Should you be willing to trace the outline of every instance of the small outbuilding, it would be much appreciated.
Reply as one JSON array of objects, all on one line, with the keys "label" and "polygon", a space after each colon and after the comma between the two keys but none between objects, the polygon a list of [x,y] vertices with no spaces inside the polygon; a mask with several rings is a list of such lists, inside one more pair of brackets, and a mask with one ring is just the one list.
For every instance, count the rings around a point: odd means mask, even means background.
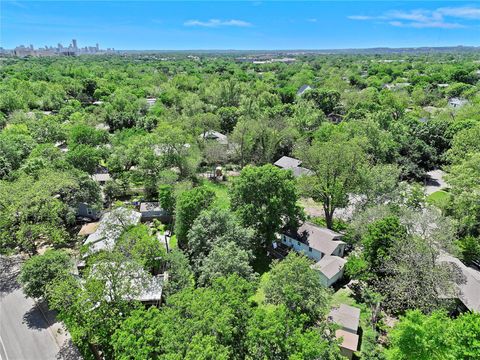
[{"label": "small outbuilding", "polygon": [[360,320],[360,309],[344,304],[340,304],[340,306],[331,310],[328,316],[328,319],[341,327],[335,333],[337,339],[342,339],[342,343],[340,345],[341,354],[349,359],[352,359],[353,355],[358,349],[359,339],[359,335],[357,334]]},{"label": "small outbuilding", "polygon": [[161,206],[159,202],[141,202],[140,205],[141,221],[151,221],[155,219],[160,221],[165,224],[172,222],[172,216],[165,210]]}]

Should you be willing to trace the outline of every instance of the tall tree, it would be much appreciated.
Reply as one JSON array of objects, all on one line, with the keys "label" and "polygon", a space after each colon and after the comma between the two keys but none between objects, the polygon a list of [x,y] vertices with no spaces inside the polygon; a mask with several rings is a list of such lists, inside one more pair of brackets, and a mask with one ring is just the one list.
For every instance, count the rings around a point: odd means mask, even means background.
[{"label": "tall tree", "polygon": [[297,152],[300,158],[304,161],[303,165],[313,171],[313,176],[305,176],[300,179],[300,186],[304,194],[311,197],[322,204],[325,216],[326,223],[328,228],[332,230],[334,213],[337,208],[344,207],[348,204],[348,195],[358,190],[362,183],[363,177],[362,171],[366,163],[366,157],[361,147],[356,140],[345,140],[334,137],[326,142],[315,140],[311,146],[305,146],[301,148]]},{"label": "tall tree", "polygon": [[303,217],[303,211],[297,204],[298,197],[295,181],[291,172],[280,169],[272,165],[268,164],[260,167],[247,166],[241,172],[239,177],[235,180],[232,190],[232,209],[238,214],[239,218],[245,226],[253,228],[260,237],[260,245],[268,245],[275,240],[275,233],[285,226],[295,227]]}]

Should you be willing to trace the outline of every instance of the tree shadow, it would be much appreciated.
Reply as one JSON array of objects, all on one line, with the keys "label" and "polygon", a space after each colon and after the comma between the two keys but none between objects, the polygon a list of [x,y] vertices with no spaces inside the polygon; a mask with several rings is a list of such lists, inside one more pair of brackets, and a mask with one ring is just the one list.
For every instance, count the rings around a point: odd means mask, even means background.
[{"label": "tree shadow", "polygon": [[40,330],[47,329],[49,326],[40,310],[38,309],[37,305],[34,304],[31,309],[26,312],[23,317],[23,323],[25,323],[29,329]]},{"label": "tree shadow", "polygon": [[60,348],[60,349],[56,356],[56,360],[81,360],[82,358],[81,354],[77,348],[70,339],[69,339],[64,342]]},{"label": "tree shadow", "polygon": [[17,281],[17,277],[19,273],[20,267],[22,260],[20,257],[16,256],[14,257],[0,256],[0,294],[3,295],[8,294],[20,288],[20,286]]}]

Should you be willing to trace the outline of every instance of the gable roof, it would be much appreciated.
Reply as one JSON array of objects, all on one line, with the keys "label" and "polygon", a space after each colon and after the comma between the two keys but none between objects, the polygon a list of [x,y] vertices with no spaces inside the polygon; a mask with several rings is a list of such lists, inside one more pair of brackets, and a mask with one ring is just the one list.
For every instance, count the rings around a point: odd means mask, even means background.
[{"label": "gable roof", "polygon": [[228,139],[226,135],[219,132],[212,130],[208,130],[210,131],[205,132],[205,134],[201,134],[200,137],[201,139],[208,140],[213,140],[218,142],[221,144],[228,145]]},{"label": "gable roof", "polygon": [[336,275],[342,270],[346,262],[346,260],[337,256],[332,256],[326,255],[319,261],[312,266],[312,268],[319,271],[329,279],[333,278]]},{"label": "gable roof", "polygon": [[298,89],[297,94],[297,96],[299,96],[303,94],[305,92],[312,89],[309,85],[303,85]]},{"label": "gable roof", "polygon": [[357,332],[359,324],[360,316],[360,309],[344,304],[340,304],[339,308],[334,308],[330,311],[329,315],[329,319],[335,323],[339,325],[345,330],[350,331]]},{"label": "gable roof", "polygon": [[321,252],[326,255],[331,255],[340,244],[345,244],[341,239],[343,235],[335,232],[326,228],[320,227],[314,224],[305,221],[296,231],[286,230],[284,234],[305,244],[312,248]]},{"label": "gable roof", "polygon": [[102,250],[111,249],[126,227],[140,223],[141,214],[133,210],[124,207],[120,207],[104,214],[100,221],[97,230],[90,235],[88,237],[84,243],[86,245],[90,245],[90,252],[93,253]]},{"label": "gable roof", "polygon": [[302,161],[291,157],[285,156],[283,156],[273,164],[276,166],[285,169],[293,169],[299,167],[302,163]]}]

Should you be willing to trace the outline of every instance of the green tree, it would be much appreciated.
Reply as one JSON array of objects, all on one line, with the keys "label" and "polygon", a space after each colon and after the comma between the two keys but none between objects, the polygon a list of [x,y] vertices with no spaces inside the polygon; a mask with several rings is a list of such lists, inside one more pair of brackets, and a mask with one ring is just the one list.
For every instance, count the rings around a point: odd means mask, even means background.
[{"label": "green tree", "polygon": [[322,285],[320,278],[316,270],[312,269],[310,260],[303,256],[292,252],[283,261],[274,263],[264,286],[265,298],[267,303],[285,305],[288,310],[298,313],[306,314],[311,322],[314,322],[322,317],[326,312],[328,304],[328,295],[326,290]]},{"label": "green tree", "polygon": [[251,255],[248,251],[238,247],[238,244],[232,241],[219,243],[213,247],[211,251],[206,258],[202,261],[202,265],[199,269],[199,275],[198,283],[201,285],[209,284],[219,277],[226,277],[232,274],[236,274],[247,279],[253,279],[254,277],[253,269],[250,265]]},{"label": "green tree", "polygon": [[215,193],[211,190],[205,187],[200,186],[183,192],[177,197],[176,208],[175,233],[179,242],[179,244],[183,249],[188,247],[188,240],[187,235],[195,220],[202,211],[210,207],[213,203],[215,199]]},{"label": "green tree", "polygon": [[[210,253],[215,246],[221,246],[232,241],[237,247],[237,249],[249,252],[253,244],[253,232],[249,229],[243,228],[230,212],[215,207],[211,209],[204,211],[197,217],[188,233],[188,239],[189,249],[188,253],[196,273],[204,260]],[[247,256],[250,260],[251,255]]]},{"label": "green tree", "polygon": [[47,287],[55,281],[57,281],[68,275],[72,265],[69,255],[65,252],[61,250],[48,250],[42,255],[36,255],[27,260],[22,266],[19,277],[19,280],[23,287],[23,290],[27,296],[34,298],[47,298]]},{"label": "green tree", "polygon": [[332,230],[334,213],[337,208],[344,207],[348,204],[348,195],[357,191],[361,188],[363,177],[363,170],[366,164],[365,155],[360,145],[354,140],[346,141],[335,137],[325,143],[315,139],[311,146],[304,147],[298,151],[299,157],[305,161],[303,165],[313,171],[313,176],[305,176],[300,179],[300,186],[304,194],[311,197],[322,204],[324,211],[326,223],[328,228]]},{"label": "green tree", "polygon": [[264,246],[270,245],[275,239],[275,234],[283,226],[297,226],[299,222],[303,217],[303,212],[297,204],[298,196],[295,181],[291,172],[280,169],[272,165],[269,164],[259,167],[248,166],[243,169],[238,178],[234,182],[231,195],[232,199],[232,209],[238,214],[239,218],[245,226],[253,228],[259,237],[259,245]]}]

